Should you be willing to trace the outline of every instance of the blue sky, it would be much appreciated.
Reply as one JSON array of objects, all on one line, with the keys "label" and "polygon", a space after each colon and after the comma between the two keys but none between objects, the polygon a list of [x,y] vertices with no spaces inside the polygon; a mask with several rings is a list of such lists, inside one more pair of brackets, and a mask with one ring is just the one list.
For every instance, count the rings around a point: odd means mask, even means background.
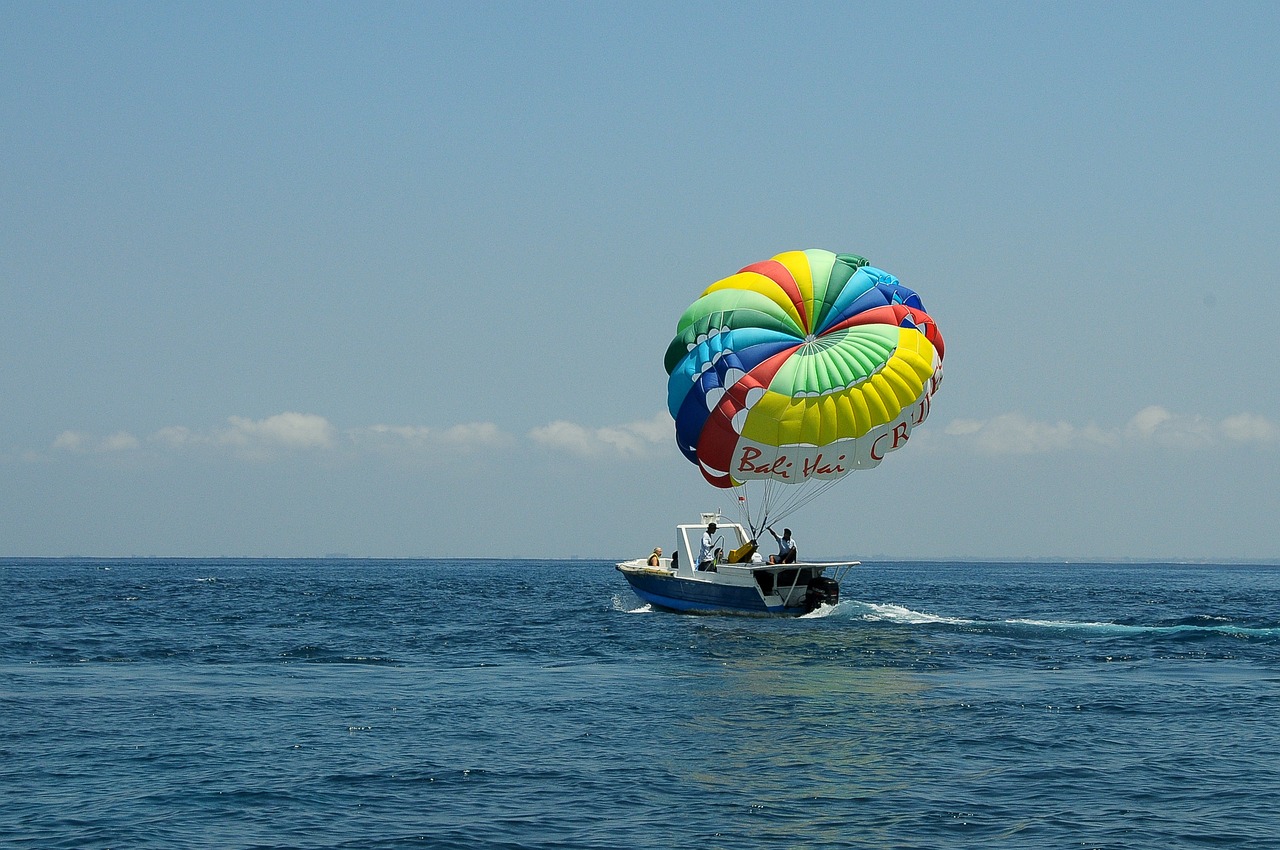
[{"label": "blue sky", "polygon": [[0,193],[0,555],[625,557],[669,541],[673,524],[725,503],[673,446],[662,360],[680,314],[710,282],[781,251],[810,248],[859,253],[919,291],[947,340],[946,377],[927,423],[878,469],[853,474],[791,521],[806,554],[870,559],[939,557],[1280,559],[1280,407],[1272,333],[1280,308],[1277,250],[1280,11],[1268,3],[525,4],[0,4],[0,105],[5,157]]}]

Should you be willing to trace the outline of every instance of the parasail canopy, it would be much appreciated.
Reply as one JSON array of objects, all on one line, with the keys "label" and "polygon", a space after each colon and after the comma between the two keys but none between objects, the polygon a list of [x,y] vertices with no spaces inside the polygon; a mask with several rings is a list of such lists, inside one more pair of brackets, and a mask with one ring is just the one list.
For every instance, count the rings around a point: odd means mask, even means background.
[{"label": "parasail canopy", "polygon": [[682,315],[664,361],[668,374],[668,404],[680,449],[712,485],[728,489],[755,480],[791,485],[836,481],[856,469],[875,467],[886,454],[905,446],[914,427],[924,421],[942,377],[944,341],[918,295],[888,273],[870,266],[864,257],[815,249],[782,253],[712,284]]}]

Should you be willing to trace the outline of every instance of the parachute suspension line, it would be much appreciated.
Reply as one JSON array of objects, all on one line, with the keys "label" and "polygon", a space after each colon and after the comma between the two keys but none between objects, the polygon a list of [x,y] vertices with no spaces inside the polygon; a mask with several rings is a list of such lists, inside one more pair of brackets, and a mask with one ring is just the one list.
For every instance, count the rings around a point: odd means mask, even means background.
[{"label": "parachute suspension line", "polygon": [[760,484],[761,503],[758,517],[753,526],[753,533],[757,535],[757,540],[760,533],[764,531],[768,524],[770,516],[774,514],[775,484],[772,480],[764,479]]},{"label": "parachute suspension line", "polygon": [[731,506],[721,511],[724,516],[736,515],[755,540],[773,523],[779,522],[806,506],[838,483],[838,479],[817,480],[801,485],[790,484],[768,479],[752,479],[732,489],[724,496]]},{"label": "parachute suspension line", "polygon": [[777,523],[806,506],[838,483],[840,479],[815,480],[800,485],[785,483],[770,479],[754,479],[744,482],[728,491],[722,491],[732,507],[721,511],[726,516],[736,514],[742,524],[748,531],[752,539],[758,539],[770,524]]},{"label": "parachute suspension line", "polygon": [[753,529],[752,522],[750,503],[746,486],[739,486],[733,489],[737,494],[736,500],[738,517],[739,521],[749,529]]},{"label": "parachute suspension line", "polygon": [[769,479],[752,479],[726,491],[721,491],[728,504],[720,513],[725,516],[736,516],[749,534],[750,539],[759,540],[770,524],[779,523],[792,514],[800,510],[838,483],[840,479],[814,480],[802,485],[791,484]]},{"label": "parachute suspension line", "polygon": [[795,511],[807,505],[812,501],[826,492],[838,483],[840,479],[828,479],[798,495],[789,509]]},{"label": "parachute suspension line", "polygon": [[791,510],[797,511],[806,506],[812,501],[820,496],[833,486],[835,482],[829,481],[811,489],[808,493],[802,494],[791,507]]},{"label": "parachute suspension line", "polygon": [[[745,522],[752,539],[757,539],[767,519],[769,488],[765,487],[755,488],[742,486],[743,494],[740,503],[744,508]],[[753,505],[749,498],[751,490],[756,490],[760,497],[758,505]]]},{"label": "parachute suspension line", "polygon": [[753,506],[749,519],[749,528],[752,539],[758,539],[759,535],[762,530],[766,515],[768,502],[764,497],[765,493],[761,490],[761,497],[759,506]]},{"label": "parachute suspension line", "polygon": [[765,481],[765,489],[767,494],[764,518],[761,523],[761,528],[766,528],[770,521],[778,522],[802,508],[834,486],[840,479],[829,479],[802,486],[779,484],[782,489],[778,491],[779,495],[775,498],[773,482]]},{"label": "parachute suspension line", "polygon": [[767,523],[773,500],[773,487],[768,480],[745,482],[734,489],[737,495],[736,502],[738,515],[743,525],[749,532],[751,539],[757,539]]}]

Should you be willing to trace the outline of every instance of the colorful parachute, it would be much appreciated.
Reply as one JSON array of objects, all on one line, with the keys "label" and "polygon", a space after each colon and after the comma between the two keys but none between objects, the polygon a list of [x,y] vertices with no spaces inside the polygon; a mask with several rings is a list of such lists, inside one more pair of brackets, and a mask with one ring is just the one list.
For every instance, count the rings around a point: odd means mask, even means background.
[{"label": "colorful parachute", "polygon": [[917,294],[857,255],[810,250],[783,253],[712,284],[681,318],[664,360],[669,376],[668,403],[680,449],[714,486],[728,489],[756,479],[783,484],[836,481],[853,470],[876,466],[887,452],[900,448],[929,412],[931,397],[942,379],[943,339]]}]

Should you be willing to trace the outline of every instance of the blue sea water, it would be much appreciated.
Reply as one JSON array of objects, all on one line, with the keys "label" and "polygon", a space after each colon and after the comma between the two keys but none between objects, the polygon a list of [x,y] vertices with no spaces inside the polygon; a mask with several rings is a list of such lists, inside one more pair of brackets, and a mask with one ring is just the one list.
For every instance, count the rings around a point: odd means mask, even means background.
[{"label": "blue sea water", "polygon": [[1280,566],[873,562],[849,578],[840,606],[798,619],[676,615],[643,607],[610,563],[586,561],[168,560],[11,560],[0,561],[0,846],[19,848],[1116,848],[1280,848]]}]

